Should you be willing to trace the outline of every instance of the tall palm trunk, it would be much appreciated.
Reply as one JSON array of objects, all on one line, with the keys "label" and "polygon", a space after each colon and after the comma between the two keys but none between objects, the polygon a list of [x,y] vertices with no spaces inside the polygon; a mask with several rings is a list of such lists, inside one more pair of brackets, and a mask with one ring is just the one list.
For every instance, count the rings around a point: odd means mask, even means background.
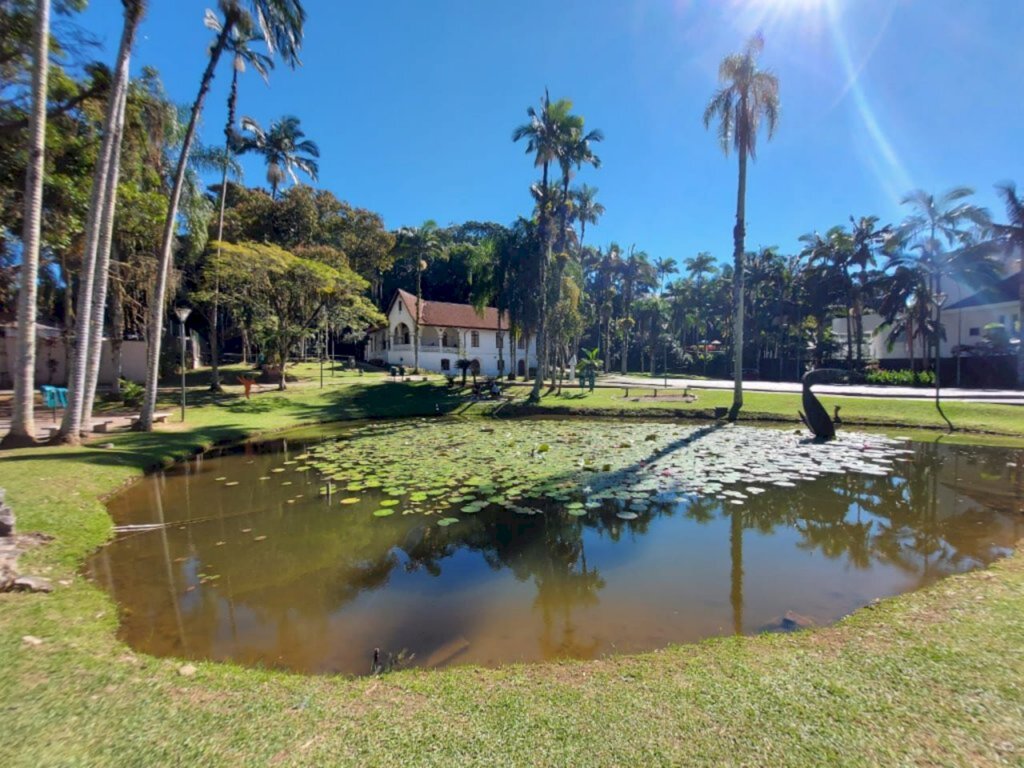
[{"label": "tall palm trunk", "polygon": [[[1019,304],[1018,319],[1019,325],[1017,333],[1019,338],[1024,338],[1024,247],[1021,248],[1020,271],[1018,280],[1019,284],[1019,291],[1018,296]],[[1018,387],[1024,387],[1024,343],[1018,344],[1017,371],[1017,375]]]},{"label": "tall palm trunk", "polygon": [[34,38],[29,158],[26,173],[25,204],[22,239],[23,251],[18,309],[18,332],[11,429],[2,442],[3,447],[35,443],[34,403],[35,393],[34,389],[37,295],[44,173],[47,96],[50,4],[49,0],[37,0]]},{"label": "tall palm trunk", "polygon": [[941,384],[941,302],[941,271],[937,271],[935,276],[936,318],[934,347],[935,346],[934,358],[935,366],[934,374],[935,380],[935,405],[938,412],[946,423],[950,432],[954,431],[954,426],[942,408],[940,396]]},{"label": "tall palm trunk", "polygon": [[731,584],[730,595],[730,600],[733,616],[733,630],[736,635],[741,635],[743,631],[743,582],[744,578],[743,561],[743,531],[742,516],[739,511],[732,511],[730,525],[730,555],[731,565],[730,580]]},{"label": "tall palm trunk", "polygon": [[[100,152],[93,178],[93,186],[87,219],[85,251],[80,275],[78,292],[75,349],[69,380],[69,399],[57,440],[69,444],[78,444],[84,418],[88,419],[92,414],[85,412],[89,379],[90,335],[94,327],[92,314],[95,304],[97,280],[102,278],[105,291],[105,274],[101,275],[97,269],[97,261],[102,258],[108,264],[110,239],[106,238],[108,218],[113,216],[113,202],[110,198],[116,194],[116,176],[111,173],[120,141],[119,116],[123,119],[122,100],[128,87],[130,53],[142,8],[140,3],[125,4],[125,19],[115,67],[115,77],[108,100]],[[102,334],[102,303],[99,308],[100,337]],[[104,238],[107,243],[106,253],[100,253]]]},{"label": "tall palm trunk", "polygon": [[[82,410],[81,424],[87,429],[91,426],[91,416],[95,398],[102,355],[102,345],[105,309],[109,282],[110,259],[119,175],[122,139],[128,86],[128,58],[124,62],[125,84],[120,95],[114,127],[114,146],[106,183],[108,190],[102,215],[101,234],[95,267],[96,271],[90,316],[90,331],[87,348],[87,371]],[[137,17],[132,24],[137,25]]]},{"label": "tall palm trunk", "polygon": [[[234,67],[228,101],[228,115],[225,127],[225,152],[222,173],[217,236],[218,246],[216,255],[219,263],[224,224],[228,175],[232,148],[232,140],[236,114],[239,67]],[[220,376],[219,360],[219,274],[215,274],[215,278],[213,308],[209,315],[210,333],[211,367],[210,391],[223,392]]]},{"label": "tall palm trunk", "polygon": [[537,363],[533,386],[528,399],[531,403],[539,402],[544,379],[544,368],[547,352],[547,288],[548,266],[551,260],[552,248],[550,229],[549,195],[548,182],[548,165],[545,161],[542,172],[541,217],[541,256],[538,268],[538,314],[535,332],[535,347]]},{"label": "tall palm trunk", "polygon": [[173,254],[178,209],[185,178],[189,156],[200,113],[214,76],[216,66],[238,19],[232,15],[228,15],[210,53],[210,58],[202,78],[198,94],[191,110],[190,119],[183,139],[162,236],[162,242],[157,272],[156,286],[150,301],[150,310],[147,351],[147,374],[145,391],[138,429],[152,431],[158,386],[160,351],[162,341],[168,274]]},{"label": "tall palm trunk", "polygon": [[855,299],[850,302],[851,306],[847,308],[846,322],[847,352],[846,356],[847,370],[852,367],[853,355],[853,327],[852,306],[855,301]]},{"label": "tall palm trunk", "polygon": [[[110,338],[112,365],[112,375],[111,390],[116,395],[120,395],[121,391],[120,381],[122,377],[122,348],[124,336],[124,310],[125,294],[122,274],[119,268],[119,276],[114,280],[113,287],[114,293],[111,298],[111,333]],[[114,262],[120,264],[115,253],[112,254]]]},{"label": "tall palm trunk", "polygon": [[[734,267],[733,290],[734,318],[733,343],[734,387],[733,402],[728,415],[729,421],[735,421],[743,405],[743,380],[742,373],[744,338],[744,283],[745,198],[746,186],[747,146],[745,138],[741,138],[739,152],[738,190],[737,194],[736,221],[734,228]],[[742,114],[746,114],[745,99],[741,108]],[[740,130],[746,130],[741,126]]]},{"label": "tall palm trunk", "polygon": [[416,297],[417,303],[413,317],[414,327],[414,365],[413,374],[418,373],[418,362],[420,339],[420,324],[422,301],[422,258],[417,254],[416,289]]}]

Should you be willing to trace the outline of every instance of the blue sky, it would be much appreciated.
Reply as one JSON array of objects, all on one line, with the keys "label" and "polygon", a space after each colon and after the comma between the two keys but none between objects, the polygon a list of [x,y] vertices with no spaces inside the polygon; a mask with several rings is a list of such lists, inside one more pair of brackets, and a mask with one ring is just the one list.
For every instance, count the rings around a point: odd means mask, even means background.
[{"label": "blue sky", "polygon": [[[975,187],[978,201],[1003,215],[993,184],[1013,179],[1024,186],[1020,141],[1024,60],[1018,47],[1024,7],[1020,0],[668,0],[522,0],[509,4],[474,0],[380,0],[370,3],[306,0],[308,22],[300,69],[274,71],[269,88],[250,72],[241,81],[240,112],[266,124],[282,114],[295,114],[322,151],[320,185],[353,204],[380,211],[389,227],[417,224],[430,217],[443,224],[471,219],[508,223],[530,211],[529,185],[536,175],[530,160],[509,136],[548,86],[553,98],[569,97],[590,128],[600,128],[607,138],[597,148],[603,167],[582,171],[579,180],[598,187],[608,213],[587,235],[590,243],[635,244],[653,257],[685,258],[706,249],[722,260],[730,257],[736,181],[735,155],[725,158],[701,122],[703,108],[717,86],[717,63],[761,27],[767,41],[762,63],[780,77],[782,114],[774,141],[761,137],[748,188],[748,247],[775,245],[794,253],[799,235],[870,213],[898,221],[900,195],[914,186],[937,192],[961,183]],[[194,98],[211,34],[201,23],[210,0],[151,0],[133,64],[157,67],[172,98],[184,103]],[[110,60],[120,32],[120,1],[92,0],[82,22],[103,41]],[[204,140],[220,143],[229,70],[225,62],[210,93],[201,129]],[[264,170],[254,161],[245,162],[247,184],[264,184]]]}]

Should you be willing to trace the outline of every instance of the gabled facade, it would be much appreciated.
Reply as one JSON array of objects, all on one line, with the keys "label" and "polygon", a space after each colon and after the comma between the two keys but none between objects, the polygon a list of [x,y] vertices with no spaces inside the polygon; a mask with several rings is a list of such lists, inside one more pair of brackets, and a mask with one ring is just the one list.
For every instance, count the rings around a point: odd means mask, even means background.
[{"label": "gabled facade", "polygon": [[[417,311],[417,297],[403,290],[398,290],[386,309],[387,325],[370,331],[365,356],[368,361],[379,361],[392,366],[402,365],[411,370],[415,359],[414,347],[417,315],[419,319],[419,368],[426,371],[458,374],[457,360],[462,359],[476,361],[482,376],[498,376],[510,372],[512,352],[509,345],[508,318],[489,306],[478,313],[471,305],[423,300]],[[535,339],[519,337],[515,344],[515,373],[524,377],[536,364]]]}]

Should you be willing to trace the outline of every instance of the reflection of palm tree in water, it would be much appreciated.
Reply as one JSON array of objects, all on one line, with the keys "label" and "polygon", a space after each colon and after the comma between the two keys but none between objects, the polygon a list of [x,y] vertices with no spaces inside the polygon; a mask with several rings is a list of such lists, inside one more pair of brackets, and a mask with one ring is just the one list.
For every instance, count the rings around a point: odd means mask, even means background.
[{"label": "reflection of palm tree in water", "polygon": [[[544,526],[543,551],[533,578],[538,591],[533,606],[540,609],[544,628],[540,640],[541,649],[545,658],[571,657],[576,658],[590,658],[596,653],[599,641],[594,638],[584,641],[576,637],[576,628],[572,620],[572,609],[577,606],[590,606],[598,603],[597,591],[605,587],[605,582],[597,570],[588,568],[581,526],[556,524]],[[560,610],[562,617],[561,639],[555,639],[555,616]]]},{"label": "reflection of palm tree in water", "polygon": [[730,599],[733,615],[733,629],[735,634],[739,635],[743,633],[743,523],[742,511],[737,507],[731,512],[730,531],[730,559],[731,563],[730,578]]}]

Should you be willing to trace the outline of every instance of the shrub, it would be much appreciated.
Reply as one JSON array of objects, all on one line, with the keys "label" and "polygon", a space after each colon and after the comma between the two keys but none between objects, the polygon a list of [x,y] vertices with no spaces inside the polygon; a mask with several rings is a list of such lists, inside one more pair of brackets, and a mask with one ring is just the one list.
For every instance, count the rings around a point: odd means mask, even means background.
[{"label": "shrub", "polygon": [[144,394],[144,387],[136,382],[120,378],[121,399],[124,404],[131,407],[139,407],[142,402]]},{"label": "shrub", "polygon": [[935,383],[935,376],[933,371],[914,371],[906,369],[898,370],[882,370],[868,371],[865,375],[866,382],[869,384],[895,386],[907,386],[932,387]]}]

